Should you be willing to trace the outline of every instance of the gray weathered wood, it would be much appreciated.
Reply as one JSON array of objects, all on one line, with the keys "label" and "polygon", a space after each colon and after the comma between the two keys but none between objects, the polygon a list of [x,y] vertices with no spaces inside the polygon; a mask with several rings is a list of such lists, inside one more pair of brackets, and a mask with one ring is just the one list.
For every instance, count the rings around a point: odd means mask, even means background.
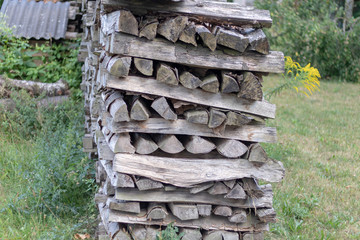
[{"label": "gray weathered wood", "polygon": [[184,150],[185,149],[181,142],[177,139],[175,135],[156,135],[158,136],[154,136],[154,140],[155,140],[159,148],[163,151],[171,154],[175,154],[180,152]]},{"label": "gray weathered wood", "polygon": [[225,109],[253,114],[265,117],[274,118],[276,106],[265,101],[251,101],[239,98],[235,98],[228,94],[216,94],[205,92],[199,89],[190,89],[180,86],[172,86],[159,82],[154,79],[131,76],[121,79],[115,77],[108,74],[104,76],[106,82],[106,86],[112,88],[128,91],[138,92],[170,98],[172,98],[192,103],[215,107]]},{"label": "gray weathered wood", "polygon": [[171,103],[174,108],[177,115],[183,115],[185,111],[191,110],[195,109],[197,105],[192,103],[182,101],[174,99],[170,99]]},{"label": "gray weathered wood", "polygon": [[253,143],[255,144],[251,144],[249,148],[248,160],[252,162],[265,163],[268,161],[269,161],[269,159],[266,153],[259,143]]},{"label": "gray weathered wood", "polygon": [[239,209],[233,209],[233,211],[232,215],[227,219],[231,222],[238,223],[242,223],[247,221],[247,214],[245,210],[243,209],[237,208]]},{"label": "gray weathered wood", "polygon": [[157,74],[156,79],[157,81],[171,85],[178,85],[179,80],[178,79],[177,74],[177,70],[172,68],[169,66],[165,64],[161,63],[158,68],[157,70]]},{"label": "gray weathered wood", "polygon": [[247,152],[248,149],[246,145],[241,142],[237,140],[229,139],[214,139],[214,141],[216,145],[216,150],[223,156],[230,158],[237,158],[243,155]]},{"label": "gray weathered wood", "polygon": [[207,125],[209,121],[209,114],[207,110],[203,109],[196,109],[194,110],[189,110],[184,113],[185,119],[190,122],[192,123],[199,124],[205,124]]},{"label": "gray weathered wood", "polygon": [[189,23],[182,32],[179,37],[179,40],[183,42],[191,44],[195,46],[197,46],[196,37],[196,29],[194,24]]},{"label": "gray weathered wood", "polygon": [[214,108],[210,108],[209,118],[208,127],[211,128],[216,128],[220,126],[226,119],[226,117],[225,113]]},{"label": "gray weathered wood", "polygon": [[229,75],[224,71],[223,70],[221,74],[222,78],[220,90],[223,93],[231,93],[235,92],[235,93],[239,92],[239,85],[236,79]]},{"label": "gray weathered wood", "polygon": [[239,83],[240,87],[240,90],[238,94],[238,97],[252,100],[261,101],[263,98],[262,86],[260,81],[253,73],[249,72],[246,72],[238,78]]},{"label": "gray weathered wood", "polygon": [[210,231],[212,232],[208,232],[203,235],[203,240],[223,240],[222,232],[220,231]]},{"label": "gray weathered wood", "polygon": [[218,79],[216,75],[215,74],[211,74],[202,79],[202,82],[200,86],[203,90],[209,92],[213,93],[217,93],[219,92],[219,88],[220,84]]},{"label": "gray weathered wood", "polygon": [[239,184],[235,184],[235,185],[225,196],[225,198],[234,199],[246,199],[247,197],[247,196],[244,190]]},{"label": "gray weathered wood", "polygon": [[236,180],[230,180],[222,182],[229,188],[231,189],[235,186],[236,182]]},{"label": "gray weathered wood", "polygon": [[172,202],[176,202],[191,203],[213,205],[223,205],[232,207],[245,208],[271,208],[272,206],[273,195],[271,185],[266,185],[262,187],[266,194],[260,198],[234,199],[227,199],[220,195],[211,195],[206,192],[201,192],[196,194],[192,194],[187,191],[183,189],[179,189],[176,191],[152,190],[146,191],[140,191],[136,189],[132,189],[118,188],[116,191],[116,198],[122,200],[128,201],[151,202],[163,202],[167,203]]},{"label": "gray weathered wood", "polygon": [[146,135],[147,134],[134,133],[134,146],[136,150],[136,153],[141,154],[150,154],[156,151],[158,148],[157,144],[152,140],[150,136]]},{"label": "gray weathered wood", "polygon": [[130,113],[130,117],[132,120],[139,121],[144,121],[148,119],[151,115],[151,114],[146,104],[141,98],[137,98],[133,103],[131,107]]},{"label": "gray weathered wood", "polygon": [[[285,175],[285,171],[282,163],[274,160],[268,162],[259,167],[244,159],[207,159],[169,158],[144,155],[116,154],[114,162],[113,169],[121,173],[138,175],[146,177],[156,181],[170,184],[181,187],[189,187],[203,182],[214,181],[221,181],[248,177],[252,177],[271,182],[280,182]],[[174,153],[179,152],[177,146],[175,151],[164,147],[158,143],[159,147]],[[166,175],[162,174],[166,170]]]},{"label": "gray weathered wood", "polygon": [[101,2],[105,12],[111,12],[120,8],[125,8],[130,10],[139,15],[145,15],[149,12],[156,12],[159,14],[170,14],[185,15],[202,22],[208,22],[214,24],[219,24],[243,26],[249,26],[261,28],[262,27],[271,27],[272,21],[269,11],[243,7],[244,6],[238,4],[210,1],[204,1],[199,3],[198,1],[188,1],[190,0],[175,2],[162,2],[164,1],[156,2],[149,0],[132,0],[131,2],[124,0],[102,0]]},{"label": "gray weathered wood", "polygon": [[239,240],[239,233],[237,232],[224,231],[222,232],[223,240]]},{"label": "gray weathered wood", "polygon": [[263,196],[264,193],[261,187],[262,186],[259,186],[256,180],[252,178],[245,178],[241,179],[241,180],[243,188],[247,193],[249,196],[258,198]]},{"label": "gray weathered wood", "polygon": [[184,220],[189,220],[198,219],[199,217],[198,210],[196,206],[196,205],[185,204],[181,204],[169,203],[168,205],[173,215],[177,217],[181,220],[186,221]]},{"label": "gray weathered wood", "polygon": [[195,186],[190,189],[190,193],[195,194],[201,192],[210,188],[215,184],[212,182],[205,182],[207,183],[203,183]]},{"label": "gray weathered wood", "polygon": [[96,193],[95,196],[94,200],[96,204],[103,203],[105,204],[108,198],[108,196],[104,194],[98,193]]},{"label": "gray weathered wood", "polygon": [[180,75],[179,80],[182,85],[183,86],[190,89],[194,89],[198,87],[202,84],[202,81],[197,77],[189,72],[185,71]]},{"label": "gray weathered wood", "polygon": [[146,76],[152,76],[153,74],[153,61],[148,59],[134,58],[134,64],[137,70],[141,73]]},{"label": "gray weathered wood", "polygon": [[129,133],[116,133],[116,134],[109,132],[109,134],[106,134],[107,131],[110,131],[106,128],[108,127],[103,127],[102,131],[103,131],[105,138],[111,150],[115,153],[135,153],[135,148],[132,146],[130,137]]},{"label": "gray weathered wood", "polygon": [[103,33],[107,35],[111,34],[115,32],[121,32],[131,34],[137,36],[138,36],[138,23],[136,19],[130,11],[124,10],[119,10],[102,16],[101,21],[101,29]]},{"label": "gray weathered wood", "polygon": [[147,219],[151,220],[149,221],[154,220],[165,219],[168,214],[167,209],[166,211],[166,206],[165,204],[153,203],[149,203],[147,211]]},{"label": "gray weathered wood", "polygon": [[141,225],[137,225],[133,224],[135,225],[128,225],[128,229],[132,237],[132,239],[139,240],[147,240],[146,237],[146,231],[147,233],[145,226]]},{"label": "gray weathered wood", "polygon": [[217,206],[213,211],[215,215],[228,217],[232,215],[232,211],[231,207],[225,206]]},{"label": "gray weathered wood", "polygon": [[159,23],[156,17],[148,17],[146,18],[140,22],[139,27],[139,37],[144,37],[148,39],[148,40],[152,40],[156,37],[158,25]]},{"label": "gray weathered wood", "polygon": [[251,122],[252,119],[251,118],[246,116],[242,114],[231,111],[228,111],[226,115],[227,119],[226,120],[226,125],[233,126],[240,126],[245,125]]},{"label": "gray weathered wood", "polygon": [[264,240],[264,234],[261,232],[257,233],[245,233],[243,236],[243,240]]},{"label": "gray weathered wood", "polygon": [[113,101],[109,106],[109,112],[111,115],[113,119],[113,121],[118,122],[120,122],[129,121],[130,119],[127,107],[127,105],[123,99],[119,98]]},{"label": "gray weathered wood", "polygon": [[202,154],[211,152],[212,150],[216,148],[215,144],[209,140],[198,136],[189,136],[183,141],[186,150],[191,153],[196,154]]},{"label": "gray weathered wood", "polygon": [[180,239],[183,240],[202,240],[202,235],[200,231],[200,229],[191,229],[183,228],[180,230],[180,234],[181,234],[184,236]]},{"label": "gray weathered wood", "polygon": [[152,41],[120,33],[112,34],[106,45],[106,50],[112,54],[122,54],[128,56],[152,59],[160,61],[176,63],[194,67],[213,69],[235,70],[280,73],[284,72],[284,56],[281,52],[271,51],[268,55],[252,52],[246,52],[238,56],[231,56],[226,54],[219,50],[212,52],[206,48],[199,46],[195,47],[187,44],[179,43],[174,44],[164,39],[160,39],[156,38]]},{"label": "gray weathered wood", "polygon": [[205,217],[211,216],[212,209],[212,205],[206,204],[197,204],[196,207],[197,205],[198,212],[200,216]]},{"label": "gray weathered wood", "polygon": [[226,186],[221,182],[216,182],[207,192],[212,195],[220,195],[227,194],[229,192],[229,188]]},{"label": "gray weathered wood", "polygon": [[166,98],[165,97],[161,97],[155,100],[154,100],[151,106],[157,113],[165,119],[170,120],[176,120],[177,118],[177,116],[173,109],[169,104]]},{"label": "gray weathered wood", "polygon": [[164,187],[164,185],[160,182],[154,181],[150,179],[144,178],[140,178],[135,181],[136,183],[137,188],[141,191],[151,190],[156,189],[160,189]]},{"label": "gray weathered wood", "polygon": [[215,51],[217,43],[217,41],[216,36],[211,33],[209,29],[204,26],[200,25],[196,25],[195,28],[195,29],[197,33],[200,37],[206,47],[208,47],[211,51]]},{"label": "gray weathered wood", "polygon": [[134,188],[135,186],[133,179],[129,175],[123,174],[116,172],[113,171],[112,166],[112,161],[102,160],[101,159],[101,164],[106,172],[107,176],[110,178],[111,182],[111,183],[114,187],[129,188]]},{"label": "gray weathered wood", "polygon": [[126,212],[136,213],[140,213],[140,203],[138,202],[128,202],[117,200],[112,198],[108,198],[106,203],[109,208],[115,210]]},{"label": "gray weathered wood", "polygon": [[235,30],[227,30],[220,27],[215,28],[215,33],[217,38],[217,42],[218,44],[235,50],[241,53],[245,51],[245,50],[249,44],[249,39],[240,33]]},{"label": "gray weathered wood", "polygon": [[103,185],[103,193],[108,196],[113,196],[115,193],[115,189],[113,185],[112,187],[111,181],[109,177],[107,177],[106,180]]},{"label": "gray weathered wood", "polygon": [[250,46],[250,50],[254,50],[260,53],[265,54],[269,54],[270,46],[265,34],[262,29],[254,29],[254,31],[252,31],[245,36],[249,39]]},{"label": "gray weathered wood", "polygon": [[118,77],[125,77],[128,75],[130,68],[132,60],[132,58],[130,57],[128,57],[114,56],[107,62],[106,66],[106,70],[111,74]]},{"label": "gray weathered wood", "polygon": [[188,22],[188,18],[184,16],[176,16],[178,17],[168,19],[158,25],[157,33],[162,36],[166,38],[168,40],[174,43],[178,40],[181,33],[182,33],[186,26]]},{"label": "gray weathered wood", "polygon": [[256,210],[255,214],[259,217],[260,221],[265,222],[276,222],[276,213],[274,209],[272,208],[263,208],[261,209],[256,209]]}]

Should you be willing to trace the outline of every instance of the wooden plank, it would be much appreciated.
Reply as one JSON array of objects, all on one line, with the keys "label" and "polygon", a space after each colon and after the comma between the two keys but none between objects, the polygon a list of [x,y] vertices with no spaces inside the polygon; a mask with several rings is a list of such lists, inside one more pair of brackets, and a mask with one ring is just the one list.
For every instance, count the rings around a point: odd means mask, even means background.
[{"label": "wooden plank", "polygon": [[101,0],[101,3],[105,12],[111,12],[120,8],[125,8],[130,10],[137,15],[145,15],[149,12],[158,12],[158,14],[184,15],[189,17],[191,19],[195,19],[202,22],[206,22],[214,24],[225,24],[241,26],[266,27],[271,27],[272,21],[269,11],[245,7],[239,4],[222,2],[206,1],[192,1],[188,0],[184,1],[167,1],[139,0],[134,0],[130,1],[124,0]]},{"label": "wooden plank", "polygon": [[153,180],[174,185],[180,187],[188,187],[205,182],[212,181],[220,181],[243,178],[250,177],[270,182],[278,182],[282,180],[285,175],[285,170],[282,163],[274,160],[266,163],[259,167],[248,161],[243,159],[203,159],[181,158],[170,158],[145,155],[141,155],[118,153],[115,157],[113,165],[113,169],[121,173],[143,176]]},{"label": "wooden plank", "polygon": [[136,189],[124,188],[120,188],[116,189],[115,198],[120,200],[131,201],[168,203],[172,202],[185,203],[193,203],[202,204],[217,205],[221,205],[240,208],[272,208],[273,195],[271,186],[270,184],[262,186],[265,193],[263,197],[259,198],[235,199],[227,199],[222,196],[217,195],[211,195],[206,192],[201,192],[196,194],[192,194],[188,191],[184,189],[179,189],[176,191],[153,190],[145,191],[140,191]]},{"label": "wooden plank", "polygon": [[236,70],[243,71],[269,72],[274,73],[284,73],[284,56],[282,52],[274,51],[270,51],[268,55],[264,55],[256,52],[249,51],[237,56],[228,55],[219,50],[216,50],[212,52],[207,48],[200,46],[197,47],[183,43],[173,43],[164,39],[156,38],[152,41],[134,36],[120,33],[113,33],[107,40],[106,47],[106,51],[112,54],[119,54],[134,57],[144,58],[180,64],[195,67],[211,69]]},{"label": "wooden plank", "polygon": [[267,127],[264,125],[246,125],[239,127],[228,126],[223,133],[219,134],[216,133],[205,125],[191,123],[186,120],[180,119],[174,121],[170,121],[160,118],[151,118],[143,122],[135,122],[137,121],[117,123],[108,118],[108,123],[107,127],[114,133],[129,132],[152,133],[167,134],[171,134],[194,135],[208,137],[214,137],[255,142],[264,142],[273,143],[277,141],[276,133],[276,129],[271,127]]},{"label": "wooden plank", "polygon": [[121,79],[106,73],[103,77],[107,87],[128,91],[155,95],[178,100],[224,109],[248,113],[270,118],[275,118],[275,114],[276,106],[265,101],[254,101],[235,97],[229,94],[213,93],[203,91],[199,89],[188,89],[180,85],[176,86],[171,86],[160,82],[152,78],[144,78],[136,76],[129,76]]}]

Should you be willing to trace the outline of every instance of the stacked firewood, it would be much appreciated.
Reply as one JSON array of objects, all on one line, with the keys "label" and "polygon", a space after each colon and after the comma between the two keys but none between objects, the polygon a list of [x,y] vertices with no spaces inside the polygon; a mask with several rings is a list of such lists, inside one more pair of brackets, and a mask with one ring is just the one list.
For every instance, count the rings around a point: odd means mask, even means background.
[{"label": "stacked firewood", "polygon": [[276,141],[276,129],[264,125],[266,119],[275,117],[275,106],[263,99],[262,76],[268,73],[279,73],[283,71],[283,54],[269,50],[269,44],[262,28],[271,26],[270,14],[266,11],[243,8],[233,3],[185,1],[148,1],[102,0],[84,3],[86,11],[86,29],[83,40],[87,53],[83,68],[83,86],[85,101],[87,134],[84,138],[84,149],[96,158],[96,180],[100,187],[95,197],[101,218],[98,234],[98,239],[114,239],[129,240],[154,239],[170,222],[179,228],[183,239],[199,239],[216,240],[263,239],[263,232],[269,230],[269,223],[275,221],[276,214],[273,208],[273,192],[270,184],[259,185],[258,180],[266,182],[280,182],[284,176],[284,169],[281,163],[269,158],[259,142],[271,143]]}]

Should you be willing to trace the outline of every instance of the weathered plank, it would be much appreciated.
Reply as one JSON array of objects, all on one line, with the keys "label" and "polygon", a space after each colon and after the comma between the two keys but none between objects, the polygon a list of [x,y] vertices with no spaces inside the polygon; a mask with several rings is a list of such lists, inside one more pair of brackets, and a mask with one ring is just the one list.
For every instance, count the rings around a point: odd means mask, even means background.
[{"label": "weathered plank", "polygon": [[112,167],[116,171],[127,174],[132,174],[147,177],[153,180],[174,185],[180,187],[188,187],[205,182],[212,181],[219,181],[250,177],[251,177],[271,182],[277,182],[281,181],[285,174],[285,171],[282,163],[274,160],[266,163],[259,167],[256,166],[247,160],[241,159],[202,159],[180,158],[169,158],[144,155],[136,155],[117,153]]},{"label": "weathered plank", "polygon": [[127,212],[136,213],[140,213],[140,203],[138,202],[127,202],[111,198],[108,198],[106,204],[110,209]]},{"label": "weathered plank", "polygon": [[212,52],[207,48],[200,46],[195,47],[191,45],[179,42],[175,44],[164,39],[155,38],[153,41],[151,41],[133,36],[120,33],[114,33],[107,39],[106,48],[107,51],[112,54],[120,54],[135,57],[152,59],[156,60],[181,64],[194,67],[200,67],[210,69],[217,69],[261,72],[282,73],[284,70],[284,56],[282,52],[272,51],[267,55],[254,52],[246,52],[238,56],[234,56],[228,55],[219,50]]},{"label": "weathered plank", "polygon": [[166,1],[140,0],[134,0],[130,1],[122,0],[101,0],[101,3],[105,12],[111,12],[120,8],[125,8],[131,10],[134,14],[145,15],[149,12],[157,12],[161,14],[169,14],[184,15],[202,22],[206,22],[214,24],[225,24],[241,26],[266,27],[271,27],[272,21],[269,11],[265,10],[260,10],[244,7],[238,4],[222,2],[208,1],[191,1],[189,0],[176,2],[172,1],[166,2]]},{"label": "weathered plank", "polygon": [[228,94],[222,94],[220,93],[216,94],[208,92],[205,92],[199,89],[188,89],[182,86],[171,86],[157,81],[151,78],[145,78],[134,76],[130,76],[120,79],[109,74],[104,74],[104,82],[106,82],[106,87],[124,90],[127,91],[138,92],[170,98],[207,106],[211,106],[219,108],[248,113],[270,118],[274,118],[275,114],[276,106],[265,101],[253,101],[240,98],[235,98]]}]

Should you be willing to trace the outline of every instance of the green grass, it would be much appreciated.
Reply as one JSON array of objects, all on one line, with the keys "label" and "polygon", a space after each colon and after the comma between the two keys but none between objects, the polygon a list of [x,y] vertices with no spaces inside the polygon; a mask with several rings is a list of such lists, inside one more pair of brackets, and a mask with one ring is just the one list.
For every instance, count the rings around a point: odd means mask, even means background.
[{"label": "green grass", "polygon": [[[286,169],[286,177],[282,182],[274,185],[274,206],[278,214],[278,222],[271,225],[271,233],[267,234],[267,239],[360,239],[360,167],[359,163],[360,155],[360,126],[359,122],[360,116],[360,84],[322,82],[321,91],[316,93],[309,98],[290,90],[278,96],[272,98],[271,102],[277,104],[277,113],[276,120],[269,121],[269,125],[276,126],[278,134],[278,143],[264,145],[268,153],[272,158],[282,161]],[[277,79],[272,76],[264,80],[265,89],[276,85]]]}]

